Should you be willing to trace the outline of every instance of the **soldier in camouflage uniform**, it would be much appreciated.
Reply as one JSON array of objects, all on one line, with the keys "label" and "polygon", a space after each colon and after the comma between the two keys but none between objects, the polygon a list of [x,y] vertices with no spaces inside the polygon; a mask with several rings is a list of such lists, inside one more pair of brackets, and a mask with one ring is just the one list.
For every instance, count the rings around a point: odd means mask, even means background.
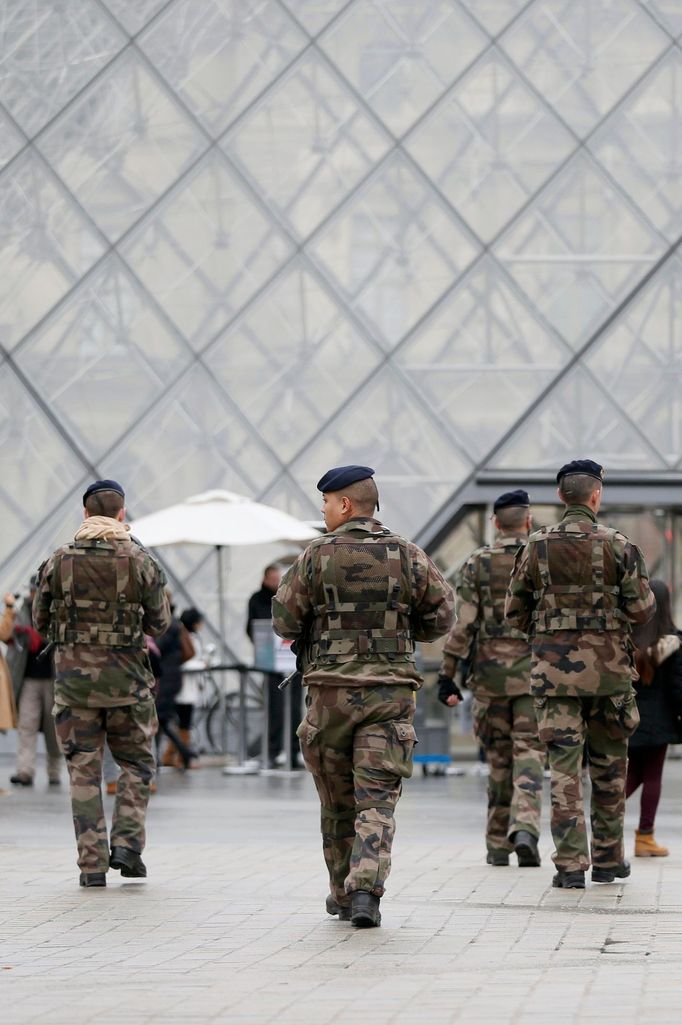
[{"label": "soldier in camouflage uniform", "polygon": [[[145,549],[132,539],[124,522],[124,491],[116,481],[106,480],[93,483],[83,495],[85,519],[73,542],[58,549],[41,567],[33,607],[34,626],[54,644],[55,678],[55,721],[58,738],[68,766],[81,886],[105,886],[108,867],[118,869],[125,877],[145,877],[147,871],[140,856],[145,844],[145,817],[155,766],[153,742],[158,724],[152,692],[154,681],[147,654],[145,635],[159,636],[166,630],[171,619],[163,571]],[[113,814],[110,855],[101,791],[103,749],[105,738],[121,770]]]},{"label": "soldier in camouflage uniform", "polygon": [[422,550],[391,531],[374,518],[378,497],[371,467],[352,466],[332,469],[318,482],[328,533],[313,541],[286,574],[273,601],[273,625],[279,636],[295,640],[308,690],[305,718],[297,731],[307,768],[312,772],[320,799],[323,850],[331,884],[326,911],[360,927],[380,925],[379,903],[389,873],[395,809],[404,779],[412,776],[414,692],[423,683],[415,665],[415,641],[435,639],[448,631],[453,617],[453,596],[447,583]]},{"label": "soldier in camouflage uniform", "polygon": [[485,752],[489,768],[488,786],[487,863],[496,866],[508,866],[510,850],[515,850],[521,867],[540,866],[538,842],[546,746],[540,741],[530,688],[530,648],[526,635],[504,621],[505,598],[516,554],[524,547],[531,525],[528,494],[521,489],[501,495],[494,504],[495,524],[498,534],[494,544],[475,550],[460,570],[456,582],[457,620],[446,640],[439,682],[439,699],[446,705],[454,705],[461,694],[454,680],[463,664],[470,666],[467,684],[474,694],[474,731]]},{"label": "soldier in camouflage uniform", "polygon": [[[511,625],[530,635],[532,648],[531,683],[541,739],[548,743],[552,801],[552,833],[556,849],[554,887],[584,888],[586,870],[592,862],[592,881],[607,882],[630,875],[630,865],[624,860],[623,837],[627,741],[639,721],[632,684],[634,673],[629,625],[646,623],[656,609],[642,553],[623,534],[596,522],[602,494],[603,468],[591,460],[577,460],[562,467],[557,476],[559,499],[567,506],[560,524],[531,533],[527,546],[518,554],[504,611]],[[582,788],[582,762],[585,743],[592,786],[591,805],[592,847],[588,852]]]}]

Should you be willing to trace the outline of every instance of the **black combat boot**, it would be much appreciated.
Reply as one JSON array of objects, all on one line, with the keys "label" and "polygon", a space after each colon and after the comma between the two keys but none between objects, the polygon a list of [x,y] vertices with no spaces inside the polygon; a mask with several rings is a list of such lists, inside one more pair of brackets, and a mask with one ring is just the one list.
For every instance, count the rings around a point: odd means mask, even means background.
[{"label": "black combat boot", "polygon": [[326,899],[326,910],[329,915],[334,916],[338,916],[339,921],[350,921],[351,917],[351,906],[341,905],[330,895]]},{"label": "black combat boot", "polygon": [[106,887],[106,874],[103,872],[97,872],[89,873],[81,872],[80,877],[80,887]]},{"label": "black combat boot", "polygon": [[489,850],[486,857],[486,863],[489,865],[499,867],[504,867],[509,865],[509,852],[497,849],[499,850]]},{"label": "black combat boot", "polygon": [[350,920],[353,926],[360,928],[367,928],[381,925],[381,914],[379,908],[380,902],[380,898],[369,892],[359,890],[351,893],[351,909]]},{"label": "black combat boot", "polygon": [[608,868],[600,868],[593,865],[592,872],[592,881],[599,883],[610,883],[615,881],[615,879],[623,879],[629,877],[631,870],[630,864],[626,859],[617,866]]},{"label": "black combat boot", "polygon": [[552,882],[552,886],[556,888],[564,888],[585,889],[585,870],[565,870],[559,867],[557,872],[553,878]]},{"label": "black combat boot", "polygon": [[139,853],[127,848],[120,846],[113,846],[111,850],[110,867],[121,871],[121,876],[129,878],[145,878],[147,875],[147,871]]},{"label": "black combat boot", "polygon": [[537,838],[527,830],[517,830],[513,836],[512,840],[517,857],[519,867],[539,867],[541,863],[538,847]]}]

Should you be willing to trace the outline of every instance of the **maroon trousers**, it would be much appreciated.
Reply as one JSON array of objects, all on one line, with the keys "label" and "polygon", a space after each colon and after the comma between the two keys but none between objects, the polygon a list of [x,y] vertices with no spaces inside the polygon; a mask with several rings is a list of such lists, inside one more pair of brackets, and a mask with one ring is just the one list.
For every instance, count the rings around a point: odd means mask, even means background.
[{"label": "maroon trousers", "polygon": [[626,797],[630,796],[641,784],[642,788],[640,811],[639,832],[653,833],[655,817],[661,794],[662,776],[667,749],[667,744],[649,747],[638,747],[629,751],[626,785]]}]

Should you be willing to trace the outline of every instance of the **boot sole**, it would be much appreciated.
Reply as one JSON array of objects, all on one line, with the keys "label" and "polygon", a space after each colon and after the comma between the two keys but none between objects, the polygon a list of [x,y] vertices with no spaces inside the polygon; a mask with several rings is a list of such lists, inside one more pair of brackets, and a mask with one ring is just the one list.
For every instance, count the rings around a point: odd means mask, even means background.
[{"label": "boot sole", "polygon": [[110,862],[110,868],[119,871],[124,878],[146,878],[147,874],[146,869],[142,871],[138,870],[132,868],[122,861],[113,858]]},{"label": "boot sole", "polygon": [[541,867],[541,861],[539,856],[529,845],[521,844],[515,848],[518,860],[518,867]]},{"label": "boot sole", "polygon": [[381,926],[381,918],[380,914],[376,920],[372,917],[364,914],[359,914],[351,917],[350,920],[352,925],[357,928],[368,928]]},{"label": "boot sole", "polygon": [[639,853],[635,852],[635,857],[645,858],[656,857],[665,857],[669,856],[669,851],[664,852],[666,853],[653,852]]}]

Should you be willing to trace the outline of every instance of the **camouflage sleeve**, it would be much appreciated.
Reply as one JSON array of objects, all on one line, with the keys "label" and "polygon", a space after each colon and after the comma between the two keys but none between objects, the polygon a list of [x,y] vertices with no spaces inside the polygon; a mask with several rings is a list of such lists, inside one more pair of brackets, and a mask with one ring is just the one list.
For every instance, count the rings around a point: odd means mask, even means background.
[{"label": "camouflage sleeve", "polygon": [[142,625],[145,633],[153,637],[159,637],[165,633],[171,622],[171,613],[167,588],[167,581],[163,568],[145,551],[142,556],[141,571],[143,620]]},{"label": "camouflage sleeve", "polygon": [[305,633],[307,622],[312,614],[312,606],[307,568],[308,564],[308,552],[306,549],[297,559],[284,576],[272,601],[273,627],[276,633],[284,639],[295,640]]},{"label": "camouflage sleeve", "polygon": [[51,557],[40,566],[38,572],[38,581],[32,605],[32,618],[35,629],[44,637],[48,637],[50,629],[50,608],[52,600],[51,585],[53,566],[53,561]]},{"label": "camouflage sleeve", "polygon": [[656,611],[656,602],[655,597],[650,587],[647,568],[643,555],[637,546],[628,541],[623,545],[622,560],[622,576],[620,582],[620,607],[629,621],[634,624],[643,624],[649,621]]},{"label": "camouflage sleeve", "polygon": [[413,592],[412,609],[410,617],[413,638],[418,641],[429,641],[439,638],[448,632],[454,620],[454,596],[451,588],[430,558],[417,545],[409,545],[412,565],[412,582]]},{"label": "camouflage sleeve", "polygon": [[505,602],[505,617],[510,625],[526,634],[530,632],[533,611],[535,603],[533,596],[535,587],[529,571],[530,544],[518,551],[513,569]]},{"label": "camouflage sleeve", "polygon": [[480,614],[478,589],[475,568],[475,560],[470,557],[457,574],[455,586],[456,604],[456,620],[445,642],[441,670],[441,674],[454,678],[459,660],[470,660],[476,641]]}]

